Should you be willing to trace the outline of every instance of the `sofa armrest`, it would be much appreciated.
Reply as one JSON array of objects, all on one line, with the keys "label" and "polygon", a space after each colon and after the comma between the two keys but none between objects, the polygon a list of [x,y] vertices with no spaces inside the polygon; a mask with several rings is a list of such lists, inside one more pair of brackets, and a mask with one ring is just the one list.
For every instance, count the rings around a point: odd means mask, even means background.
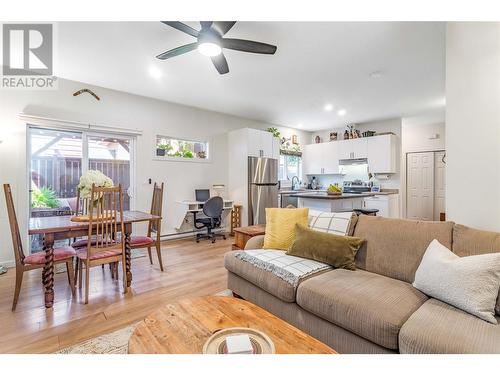
[{"label": "sofa armrest", "polygon": [[263,248],[264,240],[265,235],[259,235],[253,237],[248,240],[245,246],[245,250],[248,249],[259,249]]}]

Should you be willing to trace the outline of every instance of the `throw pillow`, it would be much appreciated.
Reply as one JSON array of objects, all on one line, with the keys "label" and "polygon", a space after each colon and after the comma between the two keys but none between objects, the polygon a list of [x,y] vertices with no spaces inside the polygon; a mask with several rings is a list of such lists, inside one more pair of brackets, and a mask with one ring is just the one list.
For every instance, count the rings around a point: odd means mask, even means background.
[{"label": "throw pillow", "polygon": [[293,209],[285,208],[266,208],[266,226],[263,249],[273,249],[288,250],[295,237],[295,225],[299,224],[307,226],[308,222],[308,208]]},{"label": "throw pillow", "polygon": [[463,257],[459,257],[436,240],[433,240],[428,247],[416,272],[413,286],[428,295],[454,306],[493,324],[497,324],[495,317],[495,306],[500,287],[500,253],[494,253]]},{"label": "throw pillow", "polygon": [[357,216],[354,212],[325,212],[313,210],[309,210],[309,226],[310,228],[318,231],[340,235],[352,235]]},{"label": "throw pillow", "polygon": [[360,238],[317,231],[298,224],[296,224],[295,239],[292,245],[286,254],[314,260],[320,262],[328,264],[336,268],[342,268],[350,270],[355,270],[355,256],[362,244],[364,240]]}]

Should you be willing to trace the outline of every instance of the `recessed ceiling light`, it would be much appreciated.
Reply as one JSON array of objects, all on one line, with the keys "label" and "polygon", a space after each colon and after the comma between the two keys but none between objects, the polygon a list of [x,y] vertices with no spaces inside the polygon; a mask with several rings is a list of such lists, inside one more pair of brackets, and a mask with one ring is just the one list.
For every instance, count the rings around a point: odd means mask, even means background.
[{"label": "recessed ceiling light", "polygon": [[154,66],[152,66],[149,68],[149,72],[152,77],[156,79],[160,79],[163,75],[161,70],[158,68]]},{"label": "recessed ceiling light", "polygon": [[340,116],[344,116],[346,115],[346,111],[345,109],[341,109],[337,111],[337,115]]},{"label": "recessed ceiling light", "polygon": [[370,78],[378,78],[382,77],[382,72],[380,71],[374,71],[369,74]]},{"label": "recessed ceiling light", "polygon": [[327,104],[324,106],[324,110],[329,112],[330,111],[334,110],[333,109],[333,105],[331,104]]},{"label": "recessed ceiling light", "polygon": [[204,43],[200,43],[197,48],[199,52],[203,55],[210,57],[217,56],[221,54],[222,50],[220,46],[218,44],[210,42],[206,42]]}]

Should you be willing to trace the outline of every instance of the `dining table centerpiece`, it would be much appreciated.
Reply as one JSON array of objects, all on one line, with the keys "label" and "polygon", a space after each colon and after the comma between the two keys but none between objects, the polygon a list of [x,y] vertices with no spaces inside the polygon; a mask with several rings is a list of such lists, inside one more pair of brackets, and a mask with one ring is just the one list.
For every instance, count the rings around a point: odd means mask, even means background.
[{"label": "dining table centerpiece", "polygon": [[77,187],[82,204],[82,211],[77,213],[72,219],[74,221],[88,221],[90,212],[95,212],[100,201],[100,197],[93,201],[92,200],[92,186],[101,187],[114,187],[113,180],[100,171],[96,170],[89,170],[80,177]]}]

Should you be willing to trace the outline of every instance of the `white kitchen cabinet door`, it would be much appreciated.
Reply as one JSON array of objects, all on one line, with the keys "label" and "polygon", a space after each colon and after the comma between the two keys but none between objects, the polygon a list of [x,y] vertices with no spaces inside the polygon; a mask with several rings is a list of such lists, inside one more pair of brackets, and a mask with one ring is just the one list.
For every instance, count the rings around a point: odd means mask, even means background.
[{"label": "white kitchen cabinet door", "polygon": [[365,138],[360,138],[356,139],[350,140],[353,158],[353,159],[366,158],[367,158],[367,139]]},{"label": "white kitchen cabinet door", "polygon": [[396,173],[396,140],[394,135],[382,135],[380,136],[375,136],[367,138],[367,155],[369,170],[372,173]]},{"label": "white kitchen cabinet door", "polygon": [[276,138],[277,137],[272,137],[272,158],[279,160],[280,154],[280,146],[281,144],[280,139]]},{"label": "white kitchen cabinet door", "polygon": [[322,150],[323,170],[323,174],[339,174],[339,167],[338,142],[332,141],[334,142],[327,142],[320,144]]},{"label": "white kitchen cabinet door", "polygon": [[338,147],[338,156],[340,160],[351,159],[352,159],[352,153],[351,140],[340,140],[342,141],[337,141]]},{"label": "white kitchen cabinet door", "polygon": [[323,165],[323,159],[322,144],[310,144],[304,146],[302,159],[303,165],[303,170],[306,175],[322,174]]},{"label": "white kitchen cabinet door", "polygon": [[261,134],[262,131],[256,129],[248,128],[247,131],[248,152],[248,156],[259,157],[263,156],[262,155],[262,150],[263,148]]},{"label": "white kitchen cabinet door", "polygon": [[338,145],[338,153],[339,159],[352,159],[367,158],[367,142],[366,138],[359,138],[357,139],[353,139],[347,140],[337,141]]},{"label": "white kitchen cabinet door", "polygon": [[[248,140],[248,156],[260,157],[275,158],[275,152],[274,139],[272,133],[266,131],[248,128],[247,136]],[[279,147],[277,151],[279,156]]]},{"label": "white kitchen cabinet door", "polygon": [[273,148],[274,144],[274,137],[271,132],[265,131],[260,131],[261,146],[262,152],[262,157],[271,158],[275,157],[274,156],[274,152]]}]

